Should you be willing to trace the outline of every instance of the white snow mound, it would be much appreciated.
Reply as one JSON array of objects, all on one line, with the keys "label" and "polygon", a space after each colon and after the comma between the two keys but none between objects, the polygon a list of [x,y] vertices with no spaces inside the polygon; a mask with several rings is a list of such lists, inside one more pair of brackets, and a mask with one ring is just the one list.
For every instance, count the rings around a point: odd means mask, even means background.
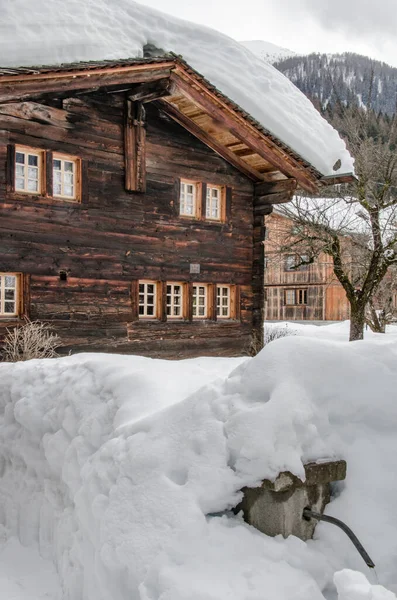
[{"label": "white snow mound", "polygon": [[97,0],[93,2],[78,0],[37,0],[33,3],[29,0],[13,0],[2,4],[0,27],[0,66],[6,67],[57,64],[78,61],[142,57],[145,43],[150,43],[168,52],[172,51],[180,55],[222,92],[239,105],[274,135],[315,167],[324,175],[334,175],[333,167],[340,158],[342,164],[338,173],[353,172],[353,162],[339,134],[323,119],[307,98],[282,74],[234,40],[214,30],[178,19],[129,0]]},{"label": "white snow mound", "polygon": [[397,412],[396,343],[344,343],[292,337],[270,343],[255,359],[204,359],[171,362],[132,357],[87,354],[59,359],[0,365],[0,522],[9,537],[16,535],[24,545],[38,544],[43,558],[54,558],[66,600],[248,600],[322,600],[336,570],[367,568],[349,540],[329,524],[319,524],[314,542],[305,543],[292,537],[287,540],[266,537],[226,510],[238,503],[243,485],[256,485],[264,478],[275,478],[280,471],[289,470],[302,478],[304,462],[343,455],[348,464],[347,482],[339,485],[327,512],[345,520],[354,530],[377,565],[378,575],[384,584],[396,582],[397,547],[396,478],[390,475],[395,471]]},{"label": "white snow mound", "polygon": [[339,597],[338,595],[339,600],[396,600],[396,595],[382,586],[378,585],[371,585],[365,576],[361,573],[346,569],[336,573],[334,577],[334,581],[338,591]]}]

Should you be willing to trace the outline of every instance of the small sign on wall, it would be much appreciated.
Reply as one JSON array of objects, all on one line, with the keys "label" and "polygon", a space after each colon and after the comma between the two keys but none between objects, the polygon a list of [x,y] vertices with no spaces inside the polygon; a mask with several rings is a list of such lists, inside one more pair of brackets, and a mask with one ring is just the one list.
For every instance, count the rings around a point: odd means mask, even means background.
[{"label": "small sign on wall", "polygon": [[190,274],[200,274],[200,264],[196,263],[190,263]]}]

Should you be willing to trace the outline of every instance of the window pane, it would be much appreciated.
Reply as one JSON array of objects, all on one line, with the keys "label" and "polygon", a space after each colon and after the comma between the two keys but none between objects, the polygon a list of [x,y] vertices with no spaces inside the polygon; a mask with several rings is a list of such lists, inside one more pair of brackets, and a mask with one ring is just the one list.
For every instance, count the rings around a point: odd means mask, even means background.
[{"label": "window pane", "polygon": [[59,183],[55,183],[54,186],[54,194],[57,195],[61,195],[62,191],[61,184]]},{"label": "window pane", "polygon": [[152,306],[148,306],[147,309],[147,315],[149,316],[153,316],[154,314],[154,307]]},{"label": "window pane", "polygon": [[29,179],[28,182],[28,190],[31,191],[38,191],[38,181],[36,180]]},{"label": "window pane", "polygon": [[61,184],[62,179],[62,175],[60,171],[54,171],[54,182]]},{"label": "window pane", "polygon": [[33,155],[29,154],[28,157],[28,165],[31,166],[38,167],[38,157],[37,155]]},{"label": "window pane", "polygon": [[25,187],[25,183],[23,178],[16,177],[16,189],[19,190],[23,190]]},{"label": "window pane", "polygon": [[64,188],[64,195],[72,197],[73,195],[73,187],[69,185],[65,185]]},{"label": "window pane", "polygon": [[149,304],[153,305],[154,303],[154,295],[148,295],[147,298],[147,304]]},{"label": "window pane", "polygon": [[23,153],[17,152],[16,153],[16,163],[23,164],[25,163],[25,155]]},{"label": "window pane", "polygon": [[13,289],[6,289],[5,292],[5,300],[15,300],[15,290]]},{"label": "window pane", "polygon": [[14,288],[16,283],[16,277],[14,276],[5,276],[5,287],[9,287]]},{"label": "window pane", "polygon": [[73,183],[73,173],[65,173],[64,178],[65,184],[72,185]]},{"label": "window pane", "polygon": [[64,164],[64,168],[65,172],[69,172],[67,173],[73,172],[73,169],[74,163],[69,161],[65,161]]},{"label": "window pane", "polygon": [[144,315],[144,307],[145,306],[141,305],[139,307],[139,315]]},{"label": "window pane", "polygon": [[15,303],[13,302],[6,302],[4,303],[5,309],[5,313],[10,314],[15,312]]},{"label": "window pane", "polygon": [[25,167],[23,165],[19,164],[17,164],[16,167],[16,175],[24,177],[25,171]]},{"label": "window pane", "polygon": [[61,160],[55,159],[53,161],[53,168],[56,170],[61,170]]},{"label": "window pane", "polygon": [[29,167],[28,170],[28,177],[31,179],[38,179],[38,169],[34,167]]},{"label": "window pane", "polygon": [[143,295],[144,291],[144,286],[145,288],[144,284],[139,284],[139,293],[142,293]]}]

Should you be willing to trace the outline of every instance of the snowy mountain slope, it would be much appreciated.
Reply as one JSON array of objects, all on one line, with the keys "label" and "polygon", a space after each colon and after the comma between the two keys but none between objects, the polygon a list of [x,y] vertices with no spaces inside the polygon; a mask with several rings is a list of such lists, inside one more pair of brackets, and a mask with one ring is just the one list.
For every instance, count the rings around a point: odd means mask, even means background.
[{"label": "snowy mountain slope", "polygon": [[[206,77],[226,95],[238,104],[267,129],[325,175],[334,175],[333,166],[341,159],[340,173],[353,171],[353,163],[340,136],[318,113],[304,95],[283,75],[234,40],[213,30],[187,22],[154,10],[130,0],[98,0],[94,2],[83,2],[79,0],[38,0],[33,3],[29,0],[15,0],[3,3],[0,24],[0,66],[24,66],[101,59],[116,59],[142,56],[144,44],[151,43],[160,48],[182,55],[188,63]],[[29,14],[29,19],[20,19],[21,14]]]},{"label": "snowy mountain slope", "polygon": [[270,42],[262,40],[251,40],[249,41],[243,41],[240,43],[250,50],[250,51],[261,59],[271,64],[275,64],[274,63],[296,55],[297,53],[288,49],[280,47]]},{"label": "snowy mountain slope", "polygon": [[[296,538],[268,538],[226,510],[223,515],[213,515],[238,503],[242,485],[256,486],[264,477],[274,479],[280,471],[289,470],[301,477],[304,472],[302,462],[343,455],[348,465],[347,481],[339,485],[327,512],[348,522],[375,561],[380,581],[386,585],[396,581],[397,548],[396,479],[393,475],[397,450],[397,406],[395,402],[397,343],[372,333],[371,342],[341,343],[293,336],[270,343],[256,358],[246,359],[228,376],[227,372],[239,359],[202,359],[170,362],[136,357],[85,354],[59,359],[0,365],[0,514],[3,536],[18,536],[24,546],[39,546],[42,556],[55,560],[65,600],[317,600],[336,597],[331,583],[335,572],[347,567],[369,573],[349,539],[336,529],[320,523],[313,541],[305,543]],[[341,600],[395,600],[394,594],[370,586],[363,577],[346,573],[336,578]]]},{"label": "snowy mountain slope", "polygon": [[306,56],[296,56],[279,59],[275,64],[276,68],[286,75],[298,88],[310,98],[317,99],[324,109],[340,101],[362,107],[370,105],[374,110],[392,116],[396,110],[397,86],[397,68],[388,65],[357,54],[346,53],[338,55],[314,54]]}]

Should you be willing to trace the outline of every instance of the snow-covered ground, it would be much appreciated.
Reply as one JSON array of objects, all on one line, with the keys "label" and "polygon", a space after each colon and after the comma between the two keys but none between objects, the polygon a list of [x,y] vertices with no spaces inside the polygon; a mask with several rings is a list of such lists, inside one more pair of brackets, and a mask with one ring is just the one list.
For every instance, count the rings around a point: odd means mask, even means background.
[{"label": "snow-covered ground", "polygon": [[[368,341],[351,343],[338,340],[347,337],[347,323],[322,327],[288,324],[301,334],[272,342],[254,359],[199,359],[171,362],[135,357],[85,354],[59,359],[0,366],[0,598],[24,600],[187,600],[390,600],[396,596],[389,590],[397,590],[397,481],[396,470],[397,444],[397,336],[395,327],[385,336],[368,335]],[[376,564],[376,573],[369,571],[347,537],[324,522],[318,525],[313,541],[266,537],[229,512],[239,499],[241,486],[254,485],[287,469],[302,477],[304,461],[344,456],[348,464],[347,480],[336,485],[327,512],[346,521],[359,537]]]},{"label": "snow-covered ground", "polygon": [[[282,321],[276,322],[265,322],[265,332],[274,328],[281,330],[285,329],[292,334],[319,339],[333,341],[337,341],[344,342],[349,340],[349,333],[350,321],[345,321],[328,323],[324,322],[320,325],[315,324],[290,321],[286,322]],[[364,330],[364,339],[378,344],[389,343],[393,341],[397,342],[397,325],[388,325],[386,329],[386,335],[382,334],[373,333],[369,327]]]}]

